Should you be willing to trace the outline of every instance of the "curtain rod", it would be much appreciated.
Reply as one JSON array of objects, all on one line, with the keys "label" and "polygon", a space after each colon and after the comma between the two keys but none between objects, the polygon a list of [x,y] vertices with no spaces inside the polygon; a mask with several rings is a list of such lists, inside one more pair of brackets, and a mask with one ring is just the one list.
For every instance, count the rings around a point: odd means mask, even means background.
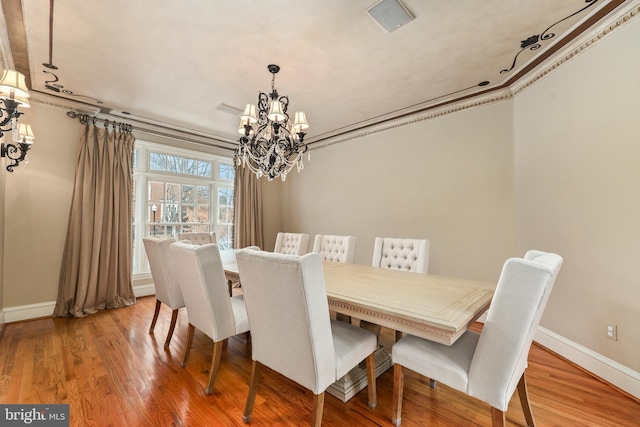
[{"label": "curtain rod", "polygon": [[133,125],[121,122],[105,119],[99,118],[95,116],[91,116],[87,114],[81,113],[79,114],[74,111],[70,111],[66,114],[71,118],[78,118],[81,124],[91,123],[95,124],[99,122],[99,123],[103,123],[105,128],[112,126],[114,130],[118,129],[123,132],[131,133],[133,129]]},{"label": "curtain rod", "polygon": [[[236,150],[234,146],[235,142],[213,139],[210,137],[193,134],[198,139],[188,136],[192,134],[188,132],[170,129],[180,134],[169,133],[158,130],[151,129],[143,126],[129,124],[132,128],[132,130],[142,133],[176,140],[208,147],[221,149],[227,151],[231,151]],[[102,122],[117,123],[116,121],[104,119],[84,113],[77,112],[77,111],[70,110],[66,112],[67,116],[73,119],[77,118],[81,121],[81,116],[88,116],[92,121],[95,117],[96,122]],[[201,140],[200,138],[206,139],[206,141]]]}]

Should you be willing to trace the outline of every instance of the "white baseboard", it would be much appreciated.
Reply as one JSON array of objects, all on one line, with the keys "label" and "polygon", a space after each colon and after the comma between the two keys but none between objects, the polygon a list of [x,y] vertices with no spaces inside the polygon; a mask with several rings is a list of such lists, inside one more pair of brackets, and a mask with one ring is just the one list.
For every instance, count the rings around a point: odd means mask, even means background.
[{"label": "white baseboard", "polygon": [[8,323],[50,316],[52,315],[55,307],[55,301],[51,301],[47,302],[9,307],[4,308],[5,316],[5,321]]},{"label": "white baseboard", "polygon": [[[37,318],[46,317],[53,315],[56,302],[54,301],[40,303],[23,305],[21,306],[7,307],[0,311],[0,316],[4,316],[4,322],[8,323],[33,319]],[[155,295],[155,288],[153,284],[146,284],[133,287],[134,295],[137,297],[142,297],[151,295]]]},{"label": "white baseboard", "polygon": [[133,287],[135,297],[142,297],[146,296],[155,295],[155,287],[153,283],[149,284],[148,284],[136,286]]},{"label": "white baseboard", "polygon": [[597,376],[635,397],[640,399],[640,373],[633,370],[619,363],[565,338],[549,330],[542,327],[538,327],[535,337],[535,341],[547,348]]}]

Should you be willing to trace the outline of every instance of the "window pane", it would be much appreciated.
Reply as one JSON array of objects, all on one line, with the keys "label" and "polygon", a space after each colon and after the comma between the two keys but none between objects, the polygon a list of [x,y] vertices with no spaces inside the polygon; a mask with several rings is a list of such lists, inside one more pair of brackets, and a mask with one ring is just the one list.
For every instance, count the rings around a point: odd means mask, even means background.
[{"label": "window pane", "polygon": [[197,161],[193,159],[186,159],[185,157],[184,162],[184,173],[187,174],[193,175],[197,175]]},{"label": "window pane", "polygon": [[183,203],[182,208],[182,213],[181,215],[183,224],[184,223],[191,223],[196,222],[196,219],[193,205],[184,205]]},{"label": "window pane", "polygon": [[179,204],[166,204],[163,211],[163,222],[168,223],[179,223]]},{"label": "window pane", "polygon": [[170,202],[176,202],[180,200],[180,185],[178,184],[166,183],[165,201]]},{"label": "window pane", "polygon": [[194,203],[195,201],[195,186],[191,185],[182,185],[182,202],[185,203]]},{"label": "window pane", "polygon": [[175,173],[182,173],[182,159],[181,157],[166,155],[167,161],[167,171]]},{"label": "window pane", "polygon": [[218,202],[220,206],[232,206],[233,204],[233,189],[231,188],[219,188],[218,191]]},{"label": "window pane", "polygon": [[150,170],[158,170],[162,171],[166,170],[166,156],[162,154],[158,153],[151,152],[150,154],[149,161],[149,166]]},{"label": "window pane", "polygon": [[194,227],[194,229],[198,232],[209,232],[209,225],[207,224],[199,224]]},{"label": "window pane", "polygon": [[152,204],[154,203],[158,204],[164,197],[164,183],[160,182],[156,182],[150,181],[149,184],[149,200]]},{"label": "window pane", "polygon": [[148,207],[148,221],[153,222],[159,222],[159,221],[161,217],[161,205],[155,205],[156,207],[156,212],[153,212],[153,206],[151,203]]},{"label": "window pane", "polygon": [[232,165],[222,164],[220,164],[219,169],[220,179],[223,180],[234,180],[235,171]]},{"label": "window pane", "polygon": [[220,249],[231,249],[231,238],[230,227],[221,224],[218,227],[217,235],[218,245]]},{"label": "window pane", "polygon": [[209,206],[207,205],[198,205],[196,208],[196,214],[197,222],[202,223],[209,223]]},{"label": "window pane", "polygon": [[211,177],[212,175],[211,168],[212,170],[211,163],[212,162],[202,161],[198,161],[198,175],[202,177]]},{"label": "window pane", "polygon": [[201,186],[197,186],[197,198],[196,203],[201,204],[209,204],[210,200],[210,189],[209,187]]}]

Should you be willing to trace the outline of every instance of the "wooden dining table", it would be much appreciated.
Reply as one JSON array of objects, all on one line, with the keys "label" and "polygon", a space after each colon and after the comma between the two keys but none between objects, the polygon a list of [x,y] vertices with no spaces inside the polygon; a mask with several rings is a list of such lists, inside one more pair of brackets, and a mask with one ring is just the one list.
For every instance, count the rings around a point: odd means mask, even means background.
[{"label": "wooden dining table", "polygon": [[[489,308],[496,284],[467,279],[378,268],[369,266],[325,261],[323,265],[327,295],[331,310],[392,329],[448,345],[452,344]],[[221,255],[227,280],[235,283],[240,281],[235,254],[236,250],[222,250]]]},{"label": "wooden dining table", "polygon": [[[340,263],[325,261],[323,267],[326,290],[330,310],[394,330],[413,335],[450,346],[489,308],[496,284],[481,281],[428,274],[422,274],[355,264]],[[345,401],[366,386],[366,371],[356,368],[327,390],[331,394]],[[226,277],[230,283],[240,281],[234,250],[220,251]],[[376,377],[391,367],[391,357],[381,346],[376,353]]]},{"label": "wooden dining table", "polygon": [[325,262],[323,267],[329,304],[331,310],[392,329],[448,345],[452,344],[489,308],[496,284],[473,280],[379,268],[363,265]]}]

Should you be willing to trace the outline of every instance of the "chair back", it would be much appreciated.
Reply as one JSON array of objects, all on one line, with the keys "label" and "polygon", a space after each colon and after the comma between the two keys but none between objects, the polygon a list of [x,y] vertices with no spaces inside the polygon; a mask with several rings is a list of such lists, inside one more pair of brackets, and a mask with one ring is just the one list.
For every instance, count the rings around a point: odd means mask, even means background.
[{"label": "chair back", "polygon": [[216,232],[188,232],[186,233],[178,233],[178,241],[182,241],[187,240],[191,242],[192,244],[201,245],[212,243],[217,243]]},{"label": "chair back", "polygon": [[327,261],[347,263],[353,263],[356,245],[356,236],[324,235],[318,234],[315,237],[313,248],[313,252],[320,254],[322,260]]},{"label": "chair back", "polygon": [[178,280],[174,258],[171,249],[171,245],[176,240],[172,238],[163,239],[147,237],[143,238],[143,242],[149,263],[155,289],[155,298],[168,306],[172,309],[177,309],[185,306],[184,300]]},{"label": "chair back", "polygon": [[321,258],[317,253],[297,256],[243,249],[236,254],[252,336],[252,358],[278,372],[317,394],[323,392],[336,378],[336,364],[329,312]]},{"label": "chair back", "polygon": [[419,273],[427,274],[428,272],[430,241],[425,239],[417,239],[385,238],[377,237],[375,240],[373,253],[372,266],[376,267],[401,270]]},{"label": "chair back", "polygon": [[562,257],[556,254],[537,251],[528,251],[524,258],[512,258],[507,260],[503,267],[487,317],[478,341],[469,371],[468,394],[478,398],[501,410],[505,410],[527,366],[527,358],[534,335],[563,261]]},{"label": "chair back", "polygon": [[217,342],[236,335],[236,325],[225,276],[219,250],[217,244],[195,245],[183,242],[176,242],[171,245],[176,264],[179,281],[187,310],[189,323],[197,328]]},{"label": "chair back", "polygon": [[303,255],[308,252],[309,236],[308,234],[300,233],[290,233],[280,232],[277,234],[274,252],[283,254],[298,255]]}]

